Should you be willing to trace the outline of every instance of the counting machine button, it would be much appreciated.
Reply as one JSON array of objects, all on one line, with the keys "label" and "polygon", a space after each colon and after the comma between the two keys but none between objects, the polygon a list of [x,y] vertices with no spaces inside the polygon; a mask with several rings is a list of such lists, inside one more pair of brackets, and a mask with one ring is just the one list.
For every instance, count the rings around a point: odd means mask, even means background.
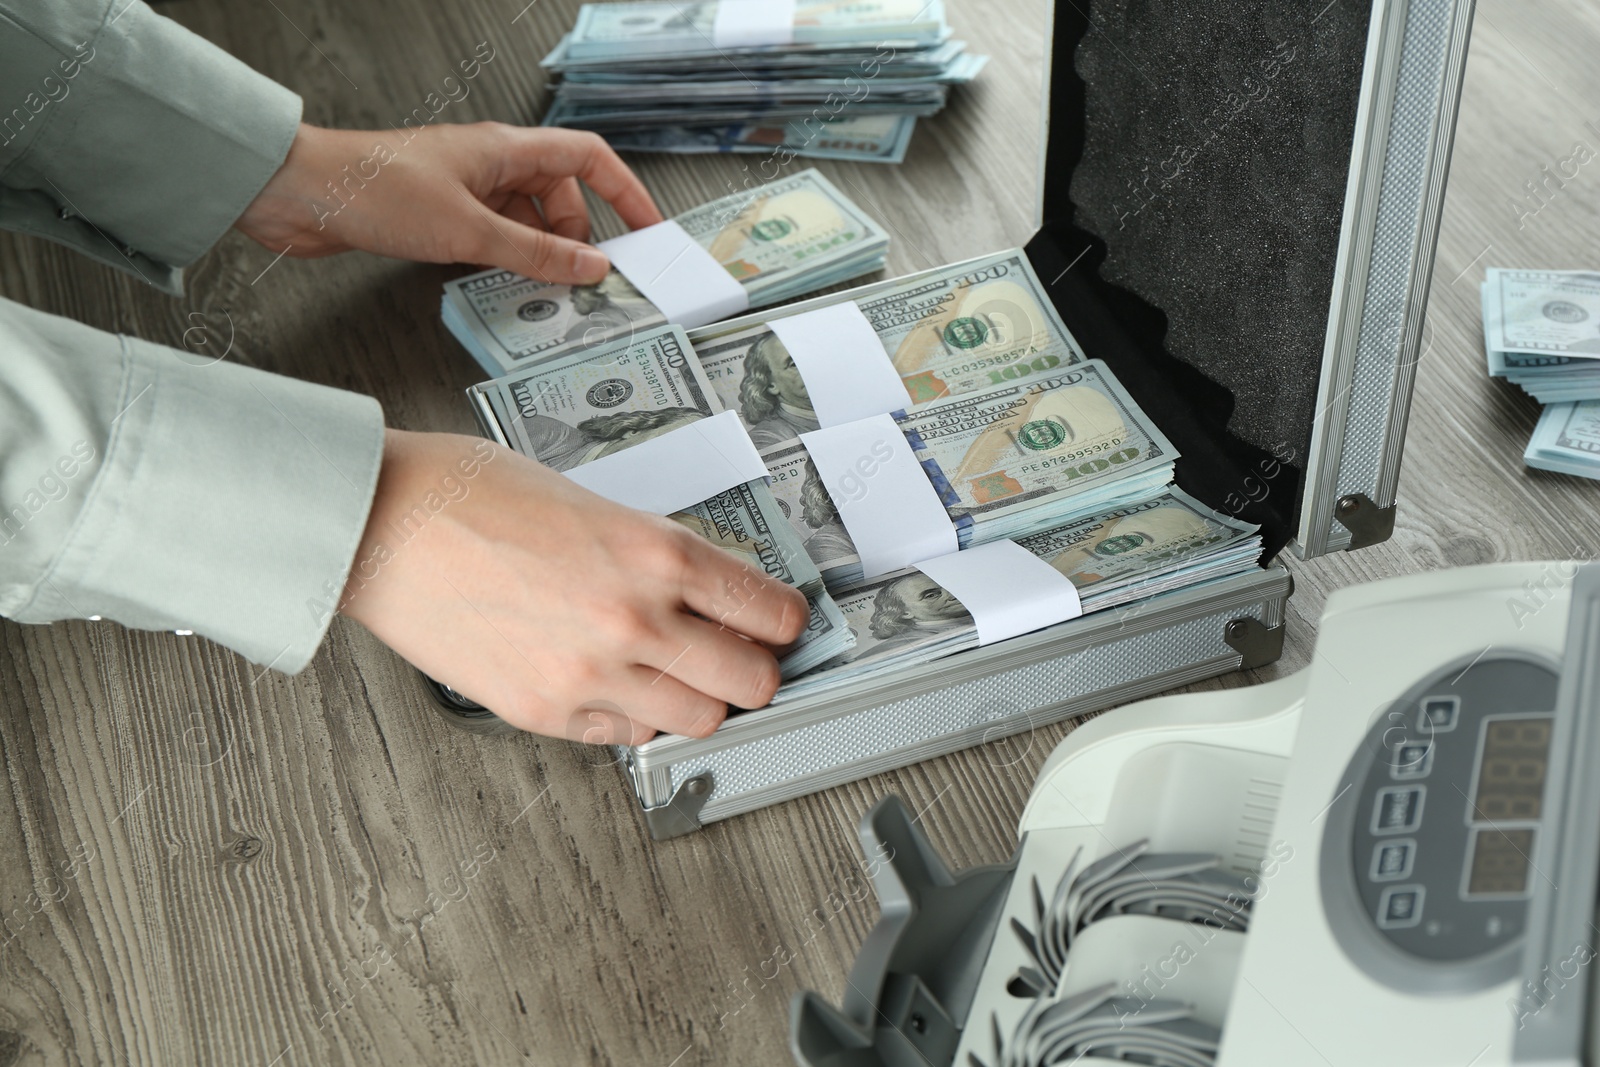
[{"label": "counting machine button", "polygon": [[1412,742],[1400,745],[1394,751],[1390,767],[1390,777],[1395,780],[1411,780],[1427,777],[1431,771],[1434,745],[1430,742]]},{"label": "counting machine button", "polygon": [[1459,714],[1460,698],[1455,696],[1435,696],[1422,698],[1418,727],[1425,732],[1441,733],[1453,731],[1456,727]]},{"label": "counting machine button", "polygon": [[1379,900],[1376,924],[1383,929],[1398,929],[1414,927],[1421,922],[1425,892],[1425,886],[1417,884],[1390,887],[1385,889]]},{"label": "counting machine button", "polygon": [[1421,823],[1426,786],[1418,785],[1407,787],[1386,787],[1378,790],[1374,804],[1371,831],[1375,835],[1386,835],[1417,830]]},{"label": "counting machine button", "polygon": [[1375,846],[1369,872],[1369,878],[1373,881],[1394,881],[1406,878],[1411,874],[1414,862],[1416,843],[1412,838],[1396,841],[1380,842]]}]

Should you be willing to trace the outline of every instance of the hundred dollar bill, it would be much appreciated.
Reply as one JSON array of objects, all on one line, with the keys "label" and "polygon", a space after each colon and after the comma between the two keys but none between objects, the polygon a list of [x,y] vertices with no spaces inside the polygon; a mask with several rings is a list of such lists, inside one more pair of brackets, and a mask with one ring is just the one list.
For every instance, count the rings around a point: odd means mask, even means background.
[{"label": "hundred dollar bill", "polygon": [[[675,217],[677,222],[747,289],[752,308],[778,302],[880,268],[889,241],[884,231],[815,170],[808,170],[712,201]],[[664,317],[620,272],[612,271],[599,283],[588,286],[549,284],[497,268],[455,280],[446,284],[441,313],[446,326],[491,374],[498,377],[522,366],[570,351],[592,347],[665,322]]]},{"label": "hundred dollar bill", "polygon": [[[1177,451],[1118,384],[1103,363],[1092,360],[1032,384],[973,394],[896,415],[896,421],[946,508],[962,547],[1035,532],[1129,500],[1140,499],[1169,482]],[[831,589],[861,577],[860,561],[828,488],[800,442],[795,440],[762,452],[775,496]]]},{"label": "hundred dollar bill", "polygon": [[488,397],[511,446],[561,472],[722,411],[680,327],[664,325],[634,337],[543,364],[473,387],[472,392]]},{"label": "hundred dollar bill", "polygon": [[795,535],[765,484],[754,480],[728,490],[670,517],[710,542],[743,558],[755,570],[799,589],[808,597],[809,621],[800,638],[779,656],[780,675],[787,680],[853,647],[855,637],[835,603],[823,587],[821,576]]},{"label": "hundred dollar bill", "polygon": [[[1257,527],[1217,513],[1171,485],[1149,499],[1089,516],[1018,540],[1021,545],[1071,580],[1078,590],[1085,614],[1172,589],[1254,568],[1262,548]],[[855,647],[814,674],[791,683],[780,694],[785,697],[846,682],[872,671],[925,662],[977,644],[974,622],[959,600],[921,572],[909,569],[837,593],[837,604],[857,637]]]},{"label": "hundred dollar bill", "polygon": [[[1023,253],[1016,249],[919,274],[858,296],[855,300],[905,383],[914,404],[1040,379],[1085,359],[1056,312]],[[695,332],[695,348],[723,407],[740,413],[758,449],[774,448],[819,427],[806,387],[786,348],[766,323],[720,332],[714,325]]]},{"label": "hundred dollar bill", "polygon": [[[688,115],[701,108],[751,107],[751,97],[773,107],[801,107],[838,101],[862,83],[858,79],[818,76],[795,79],[779,78],[757,83],[714,77],[681,76],[657,83],[586,78],[569,79],[560,86],[562,102],[577,107],[622,112],[639,111],[658,112],[681,108]],[[884,78],[872,87],[873,102],[900,105],[943,102],[944,86],[930,79],[904,79]]]},{"label": "hundred dollar bill", "polygon": [[[586,353],[473,388],[489,401],[504,436],[517,450],[557,470],[567,471],[720,411],[679,328],[668,325],[627,343]],[[799,640],[779,658],[784,677],[793,676],[853,645],[854,638],[823,587],[822,577],[764,481],[754,481],[732,488],[670,517],[713,543],[742,557],[757,570],[802,590],[810,603],[810,622]]]},{"label": "hundred dollar bill", "polygon": [[[1490,269],[1488,279],[1480,286],[1486,353],[1490,375],[1513,382],[1545,405],[1600,398],[1600,354],[1574,350],[1566,353],[1531,347],[1536,343],[1549,344],[1559,330],[1565,329],[1579,341],[1577,349],[1588,343],[1577,334],[1588,327],[1600,341],[1600,326],[1580,316],[1593,314],[1586,292],[1600,299],[1600,275],[1577,272],[1513,271]],[[1521,313],[1507,313],[1505,295],[1520,294]],[[1501,350],[1496,344],[1521,346],[1523,350]],[[1551,285],[1560,286],[1564,295],[1558,295]]]},{"label": "hundred dollar bill", "polygon": [[860,559],[812,460],[801,442],[795,439],[787,444],[761,455],[768,469],[768,483],[779,506],[803,549],[818,566],[824,580],[831,587],[860,572]]},{"label": "hundred dollar bill", "polygon": [[1523,354],[1534,356],[1560,355],[1600,358],[1600,272],[1489,269],[1484,287],[1487,348],[1506,355]]},{"label": "hundred dollar bill", "polygon": [[[706,125],[742,122],[776,123],[819,121],[828,114],[827,98],[798,93],[795,100],[764,98],[752,101],[733,98],[705,99],[698,102],[638,100],[629,103],[576,101],[564,93],[557,96],[541,121],[541,125],[577,128],[605,134],[652,125]],[[948,101],[948,88],[943,85],[926,85],[912,92],[898,94],[882,93],[848,105],[852,115],[905,115],[928,118],[941,110]],[[845,99],[836,91],[831,94],[835,100]]]},{"label": "hundred dollar bill", "polygon": [[[640,2],[583,5],[565,48],[569,60],[591,61],[596,59],[718,53],[713,37],[717,3],[644,0]],[[802,0],[796,6],[793,21],[793,45],[784,48],[890,41],[920,44],[937,42],[946,31],[942,0]]]},{"label": "hundred dollar bill", "polygon": [[671,95],[693,95],[708,83],[727,82],[745,85],[744,94],[755,97],[806,88],[819,79],[872,78],[872,92],[909,85],[959,84],[971,81],[987,64],[989,57],[968,51],[967,41],[945,38],[935,45],[912,48],[882,48],[879,43],[843,45],[822,50],[767,51],[745,56],[734,63],[726,56],[655,56],[646,66],[629,68],[607,61],[573,62],[566,53],[571,37],[565,37],[540,63],[548,71],[564,75],[556,89],[563,94],[580,87],[605,86],[665,87]]},{"label": "hundred dollar bill", "polygon": [[836,603],[827,591],[820,589],[807,594],[808,620],[806,628],[799,639],[779,655],[780,679],[786,680],[803,675],[854,647],[855,635]]},{"label": "hundred dollar bill", "polygon": [[1509,374],[1504,377],[1518,385],[1541,404],[1548,405],[1600,399],[1600,368],[1592,373],[1585,374],[1577,372],[1559,376],[1537,376],[1518,374]]},{"label": "hundred dollar bill", "polygon": [[1589,400],[1546,405],[1523,457],[1528,466],[1589,478],[1600,478],[1600,401]]},{"label": "hundred dollar bill", "polygon": [[939,43],[905,48],[880,39],[832,45],[825,48],[769,49],[741,54],[736,62],[726,53],[651,56],[647,66],[626,68],[609,59],[581,60],[570,56],[571,34],[565,35],[539,63],[547,71],[565,77],[557,87],[570,81],[608,83],[668,83],[678,78],[740,80],[759,85],[766,80],[857,76],[881,80],[960,82],[987,63],[987,57],[967,52],[967,43],[941,33]]},{"label": "hundred dollar bill", "polygon": [[903,161],[917,118],[905,115],[880,115],[842,118],[819,124],[805,122],[659,126],[606,132],[606,139],[617,150],[685,154],[721,152],[782,155],[861,162],[899,163]]},{"label": "hundred dollar bill", "polygon": [[695,506],[675,514],[671,518],[712,543],[741,557],[755,569],[809,592],[820,590],[823,584],[819,573],[794,535],[766,484],[761,481],[752,481],[725,491]]},{"label": "hundred dollar bill", "polygon": [[1057,374],[922,406],[897,421],[949,512],[964,546],[1041,529],[1168,483],[1177,453],[1171,443],[1140,409],[1102,361],[1088,360]]},{"label": "hundred dollar bill", "polygon": [[1017,543],[1069,578],[1089,602],[1137,579],[1185,565],[1248,539],[1259,549],[1258,526],[1216,512],[1177,487],[1170,486],[1154,498],[1103,512],[1054,528],[1018,538]]},{"label": "hundred dollar bill", "polygon": [[809,169],[712,201],[677,216],[680,225],[751,292],[752,307],[801,294],[817,287],[810,279],[835,272],[838,263],[882,259],[889,240],[883,228],[866,215],[817,170]]}]

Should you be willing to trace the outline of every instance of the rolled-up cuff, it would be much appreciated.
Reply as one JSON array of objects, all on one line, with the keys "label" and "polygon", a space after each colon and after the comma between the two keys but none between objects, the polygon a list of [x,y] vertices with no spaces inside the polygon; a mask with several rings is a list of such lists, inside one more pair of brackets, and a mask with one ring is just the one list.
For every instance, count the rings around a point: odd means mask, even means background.
[{"label": "rolled-up cuff", "polygon": [[306,666],[319,645],[340,597],[370,510],[382,457],[384,430],[381,409],[374,399],[222,362],[202,365],[190,354],[127,337],[123,397],[103,463],[77,521],[33,602],[13,617],[25,623],[97,615],[140,629],[193,630],[235,650],[259,664],[293,673]]},{"label": "rolled-up cuff", "polygon": [[[108,5],[86,43],[62,60],[75,72],[69,81],[58,78],[65,93],[25,128],[21,154],[9,163],[0,152],[5,197],[0,202],[8,227],[62,242],[170,292],[181,292],[181,270],[209,249],[234,223],[284,161],[299,128],[301,98],[139,1]],[[43,41],[64,40],[86,28],[67,16],[82,11],[68,5],[69,11],[39,14],[52,22],[33,31]]]}]

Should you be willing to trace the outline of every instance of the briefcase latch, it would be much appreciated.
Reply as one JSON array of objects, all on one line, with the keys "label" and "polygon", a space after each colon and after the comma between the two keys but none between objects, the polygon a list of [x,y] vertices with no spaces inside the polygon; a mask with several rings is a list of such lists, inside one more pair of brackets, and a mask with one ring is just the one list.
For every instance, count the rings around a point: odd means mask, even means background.
[{"label": "briefcase latch", "polygon": [[1274,662],[1282,656],[1285,633],[1285,626],[1268,627],[1254,617],[1246,616],[1228,621],[1224,630],[1224,639],[1227,645],[1241,654],[1241,660],[1238,669],[1249,670]]},{"label": "briefcase latch", "polygon": [[1388,540],[1392,535],[1395,523],[1396,507],[1392,504],[1387,507],[1379,507],[1366,494],[1356,493],[1343,496],[1337,502],[1334,510],[1335,518],[1351,532],[1351,541],[1346,550],[1362,549]]},{"label": "briefcase latch", "polygon": [[643,814],[652,839],[660,841],[694,832],[703,828],[698,816],[714,790],[713,774],[708,770],[690,777],[681,782],[667,803],[643,809]]}]

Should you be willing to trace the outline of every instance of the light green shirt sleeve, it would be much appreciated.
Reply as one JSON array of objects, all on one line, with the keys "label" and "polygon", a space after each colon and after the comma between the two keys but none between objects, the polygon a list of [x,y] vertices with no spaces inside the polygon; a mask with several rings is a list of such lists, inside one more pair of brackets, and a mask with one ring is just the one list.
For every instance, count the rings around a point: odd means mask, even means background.
[{"label": "light green shirt sleeve", "polygon": [[0,299],[0,616],[31,623],[100,616],[137,628],[193,631],[233,648],[257,663],[296,672],[312,658],[338,602],[370,508],[384,445],[382,413],[373,399],[115,335]]},{"label": "light green shirt sleeve", "polygon": [[[98,616],[140,628],[194,631],[282,671],[300,670],[314,654],[337,604],[370,508],[382,454],[383,420],[375,400],[100,331],[0,299],[0,614],[23,623]],[[299,124],[299,98],[134,0],[0,0],[0,226],[53,239],[178,294],[182,270],[223,234],[281,165]]]},{"label": "light green shirt sleeve", "polygon": [[58,241],[178,296],[182,291],[181,268],[196,260],[230,227],[282,163],[295,136],[301,112],[300,98],[137,0],[0,0],[0,226]]}]

